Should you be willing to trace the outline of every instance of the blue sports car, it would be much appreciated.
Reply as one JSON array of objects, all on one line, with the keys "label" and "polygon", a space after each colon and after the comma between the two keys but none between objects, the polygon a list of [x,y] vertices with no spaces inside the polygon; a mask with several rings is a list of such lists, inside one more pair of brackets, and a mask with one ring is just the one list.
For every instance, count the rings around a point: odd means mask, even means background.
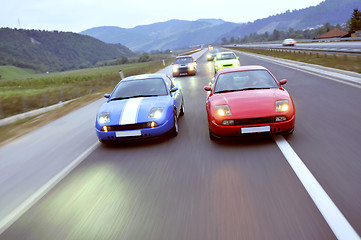
[{"label": "blue sports car", "polygon": [[111,94],[105,94],[104,97],[109,99],[100,108],[97,114],[95,127],[98,138],[100,142],[105,143],[122,140],[150,138],[166,134],[175,137],[178,133],[178,116],[184,115],[184,103],[182,91],[176,85],[173,80],[166,75],[162,74],[145,74],[143,75],[138,75],[125,78],[118,83]]}]

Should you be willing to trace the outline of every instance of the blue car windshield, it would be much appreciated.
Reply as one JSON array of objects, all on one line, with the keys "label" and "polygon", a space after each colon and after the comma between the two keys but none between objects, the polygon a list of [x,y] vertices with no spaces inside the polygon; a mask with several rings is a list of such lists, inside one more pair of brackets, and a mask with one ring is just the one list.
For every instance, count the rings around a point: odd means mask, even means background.
[{"label": "blue car windshield", "polygon": [[216,81],[214,89],[214,93],[218,93],[235,91],[250,90],[259,89],[278,88],[279,86],[274,78],[270,74],[267,70],[250,70],[248,71],[241,71],[225,73],[219,75]]},{"label": "blue car windshield", "polygon": [[115,100],[131,98],[136,97],[150,97],[154,96],[167,95],[168,93],[164,80],[160,78],[149,78],[147,79],[139,79],[120,82],[117,87],[111,95],[110,100]]}]

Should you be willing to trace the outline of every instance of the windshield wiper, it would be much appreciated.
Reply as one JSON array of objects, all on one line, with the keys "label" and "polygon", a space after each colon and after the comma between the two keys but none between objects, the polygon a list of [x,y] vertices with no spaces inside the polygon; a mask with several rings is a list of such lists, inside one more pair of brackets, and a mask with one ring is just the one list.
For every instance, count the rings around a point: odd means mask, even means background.
[{"label": "windshield wiper", "polygon": [[235,89],[231,90],[223,90],[215,92],[216,93],[223,93],[228,92],[241,91],[238,89]]},{"label": "windshield wiper", "polygon": [[132,96],[124,97],[112,98],[111,101],[114,100],[120,100],[132,98],[143,97],[149,97],[160,96],[158,95],[136,95]]},{"label": "windshield wiper", "polygon": [[269,87],[267,88],[261,88],[263,87],[259,88],[251,87],[249,88],[247,88],[239,89],[239,91],[249,90],[253,90],[264,89],[271,89]]},{"label": "windshield wiper", "polygon": [[216,93],[223,93],[227,92],[242,91],[250,90],[265,89],[271,89],[269,88],[242,88],[244,89],[239,89],[227,90],[223,90],[215,92]]}]

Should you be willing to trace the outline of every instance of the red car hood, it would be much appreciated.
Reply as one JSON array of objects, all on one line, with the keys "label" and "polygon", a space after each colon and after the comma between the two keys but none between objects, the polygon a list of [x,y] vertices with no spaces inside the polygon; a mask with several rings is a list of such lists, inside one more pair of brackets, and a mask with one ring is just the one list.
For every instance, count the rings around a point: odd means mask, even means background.
[{"label": "red car hood", "polygon": [[214,109],[214,106],[226,104],[230,107],[232,114],[229,118],[234,119],[240,118],[241,119],[254,118],[269,117],[279,115],[275,110],[275,100],[289,100],[290,104],[290,109],[289,114],[294,112],[293,104],[288,93],[285,89],[281,88],[273,88],[271,89],[250,90],[231,92],[211,95],[209,100],[211,104],[211,108]]}]

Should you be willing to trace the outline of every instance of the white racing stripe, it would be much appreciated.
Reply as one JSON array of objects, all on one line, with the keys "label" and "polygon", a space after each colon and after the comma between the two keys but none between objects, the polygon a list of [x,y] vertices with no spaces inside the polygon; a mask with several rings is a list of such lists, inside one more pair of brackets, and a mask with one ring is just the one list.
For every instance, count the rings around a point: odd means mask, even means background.
[{"label": "white racing stripe", "polygon": [[144,99],[142,98],[131,98],[126,102],[122,113],[120,117],[119,124],[122,125],[131,124],[135,124],[137,120],[138,113],[141,101]]},{"label": "white racing stripe", "polygon": [[360,236],[356,232],[337,207],[315,178],[292,148],[285,139],[281,136],[275,136],[274,138],[276,143],[282,152],[310,196],[330,227],[335,235],[339,240],[360,240]]}]

